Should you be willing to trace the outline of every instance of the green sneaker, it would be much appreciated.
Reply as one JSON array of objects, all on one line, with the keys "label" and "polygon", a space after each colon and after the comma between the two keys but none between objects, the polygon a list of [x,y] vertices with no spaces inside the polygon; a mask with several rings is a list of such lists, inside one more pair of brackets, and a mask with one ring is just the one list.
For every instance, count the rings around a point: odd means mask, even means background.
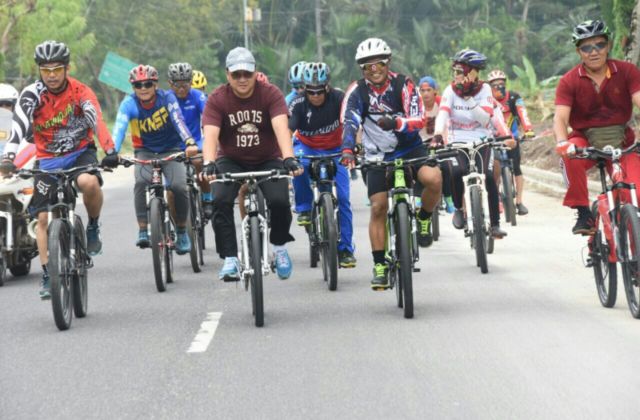
[{"label": "green sneaker", "polygon": [[418,232],[418,242],[419,246],[424,248],[430,246],[433,241],[433,237],[431,231],[431,217],[423,220],[418,216],[416,217]]},{"label": "green sneaker", "polygon": [[339,265],[341,268],[353,268],[356,266],[356,262],[357,262],[354,256],[350,251],[346,250],[343,250],[338,252]]},{"label": "green sneaker", "polygon": [[297,217],[297,224],[300,226],[307,226],[311,224],[311,215],[309,211],[303,211],[305,212],[300,212]]},{"label": "green sneaker", "polygon": [[388,276],[388,268],[386,264],[378,264],[380,263],[374,265],[373,272],[374,276],[371,282],[371,288],[374,290],[387,290],[390,286]]}]

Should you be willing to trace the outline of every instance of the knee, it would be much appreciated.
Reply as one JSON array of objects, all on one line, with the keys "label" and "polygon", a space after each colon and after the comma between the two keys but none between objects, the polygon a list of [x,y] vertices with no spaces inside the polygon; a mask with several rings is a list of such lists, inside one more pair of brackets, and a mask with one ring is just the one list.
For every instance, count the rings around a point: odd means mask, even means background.
[{"label": "knee", "polygon": [[371,200],[371,218],[374,219],[380,219],[385,217],[387,212],[387,204],[386,200]]},{"label": "knee", "polygon": [[100,191],[100,183],[98,179],[95,175],[83,174],[78,177],[77,182],[78,187],[83,194],[91,194],[96,193]]}]

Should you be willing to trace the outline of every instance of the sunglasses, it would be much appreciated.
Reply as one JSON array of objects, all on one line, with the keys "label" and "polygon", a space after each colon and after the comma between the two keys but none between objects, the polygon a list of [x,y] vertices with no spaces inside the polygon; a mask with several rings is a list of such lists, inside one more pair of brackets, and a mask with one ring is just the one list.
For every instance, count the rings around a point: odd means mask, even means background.
[{"label": "sunglasses", "polygon": [[293,88],[294,90],[299,91],[306,89],[304,85],[294,85]]},{"label": "sunglasses", "polygon": [[238,80],[242,78],[246,79],[250,79],[254,76],[254,72],[244,71],[236,71],[230,73],[232,79],[234,80]]},{"label": "sunglasses", "polygon": [[458,75],[464,75],[464,69],[458,68],[453,68],[452,70],[453,74],[457,76]]},{"label": "sunglasses", "polygon": [[152,81],[146,81],[142,82],[138,81],[132,83],[134,89],[140,89],[144,88],[146,89],[151,88],[154,84],[154,82]]},{"label": "sunglasses", "polygon": [[49,67],[39,67],[40,73],[43,75],[52,75],[59,76],[63,74],[65,69],[65,65],[59,65],[61,66]]},{"label": "sunglasses", "polygon": [[579,50],[584,53],[589,54],[595,50],[595,51],[599,52],[607,47],[608,43],[607,41],[603,41],[593,44],[589,44],[583,45],[579,47]]},{"label": "sunglasses", "polygon": [[191,87],[191,82],[187,81],[177,81],[175,82],[170,82],[171,85],[177,88],[182,88],[182,89]]},{"label": "sunglasses", "polygon": [[366,71],[371,71],[379,68],[381,69],[386,67],[389,61],[389,59],[385,59],[372,63],[365,63],[360,65],[361,69],[362,69]]},{"label": "sunglasses", "polygon": [[506,87],[506,85],[504,84],[491,84],[490,86],[494,89],[501,89]]},{"label": "sunglasses", "polygon": [[305,92],[307,95],[312,96],[318,96],[323,95],[327,92],[326,91],[325,89],[312,90],[314,89],[306,89]]}]

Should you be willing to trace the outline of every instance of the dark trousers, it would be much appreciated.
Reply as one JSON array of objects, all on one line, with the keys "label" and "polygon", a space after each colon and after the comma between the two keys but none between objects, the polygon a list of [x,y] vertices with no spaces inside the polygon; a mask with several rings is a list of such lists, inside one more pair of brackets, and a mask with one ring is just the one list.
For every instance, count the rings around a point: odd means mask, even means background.
[{"label": "dark trousers", "polygon": [[[215,199],[215,210],[213,218],[213,227],[215,234],[216,249],[221,258],[238,256],[237,241],[233,207],[240,185],[234,182],[229,184],[223,183],[213,183],[213,192]],[[268,180],[259,185],[266,200],[270,213],[271,227],[269,241],[274,245],[281,245],[294,240],[289,232],[292,220],[288,188],[288,182],[285,178],[272,181]],[[258,171],[274,169],[283,169],[283,164],[281,160],[270,160],[258,165],[247,165],[222,157],[216,163],[218,173],[234,173],[252,171]]]}]

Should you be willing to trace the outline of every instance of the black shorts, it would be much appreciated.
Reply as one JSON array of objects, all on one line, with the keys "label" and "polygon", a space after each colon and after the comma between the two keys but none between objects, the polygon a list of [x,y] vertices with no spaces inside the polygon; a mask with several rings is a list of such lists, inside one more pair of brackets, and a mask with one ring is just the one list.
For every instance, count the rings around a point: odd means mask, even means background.
[{"label": "black shorts", "polygon": [[[387,168],[373,167],[369,167],[363,175],[367,186],[368,198],[377,193],[388,191],[387,176]],[[425,145],[421,145],[402,156],[402,159],[410,159],[427,156],[427,151]],[[410,166],[414,176],[417,176],[419,169],[427,164],[425,161],[415,163]]]},{"label": "black shorts", "polygon": [[[57,203],[57,195],[56,190],[57,182],[57,178],[53,176],[42,174],[34,175],[34,192],[30,206],[31,214],[36,215],[43,211],[47,211],[48,204]],[[96,148],[88,147],[76,160],[72,166],[82,166],[98,163],[97,157]],[[75,199],[76,194],[73,189],[77,190],[76,179],[82,172],[77,172],[73,178],[73,188],[65,193],[67,200]],[[95,174],[98,179],[100,186],[104,185],[100,172]],[[36,160],[36,167],[39,165]]]}]

